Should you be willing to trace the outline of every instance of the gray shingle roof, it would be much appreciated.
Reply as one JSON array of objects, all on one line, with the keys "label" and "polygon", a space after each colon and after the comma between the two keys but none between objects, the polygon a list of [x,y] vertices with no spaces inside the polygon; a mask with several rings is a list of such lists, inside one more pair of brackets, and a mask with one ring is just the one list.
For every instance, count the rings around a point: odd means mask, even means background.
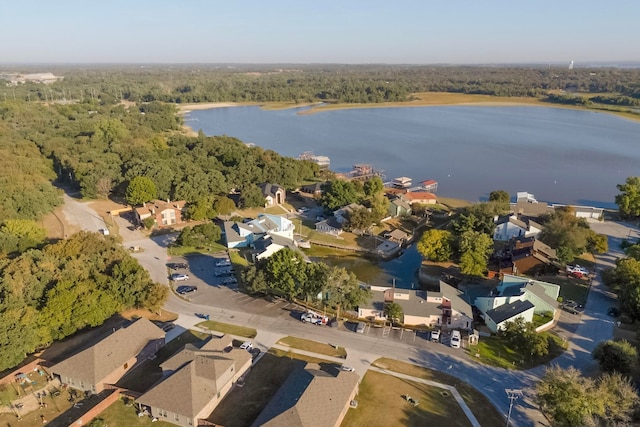
[{"label": "gray shingle roof", "polygon": [[515,317],[521,314],[534,306],[530,301],[526,300],[524,301],[516,301],[512,303],[503,305],[494,309],[486,311],[486,315],[497,325],[507,320]]},{"label": "gray shingle roof", "polygon": [[51,371],[55,374],[85,381],[89,384],[97,384],[106,377],[133,357],[138,355],[150,341],[163,338],[165,334],[162,330],[145,318],[140,318],[125,328],[119,329],[96,344],[68,358],[52,367]]}]

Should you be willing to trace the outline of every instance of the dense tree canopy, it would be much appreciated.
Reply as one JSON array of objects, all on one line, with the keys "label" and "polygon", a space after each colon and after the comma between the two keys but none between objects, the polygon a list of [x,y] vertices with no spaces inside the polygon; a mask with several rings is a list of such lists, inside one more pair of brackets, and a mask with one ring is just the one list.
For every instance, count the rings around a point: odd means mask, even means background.
[{"label": "dense tree canopy", "polygon": [[38,348],[65,337],[85,327],[99,325],[112,315],[124,309],[137,307],[155,309],[161,306],[167,294],[167,288],[151,281],[149,275],[114,239],[93,233],[82,232],[74,235],[70,239],[47,245],[42,250],[30,250],[11,261],[0,261],[0,369],[10,368],[22,361],[25,356]]},{"label": "dense tree canopy", "polygon": [[463,233],[459,238],[460,266],[462,274],[473,276],[483,276],[487,270],[488,261],[490,255],[493,251],[493,241],[489,235],[476,231],[469,230]]},{"label": "dense tree canopy", "polygon": [[595,244],[601,241],[594,237],[595,233],[591,230],[589,225],[585,219],[576,217],[573,207],[557,208],[550,214],[545,215],[540,219],[545,227],[540,236],[540,240],[552,247],[556,249],[558,258],[562,262],[567,263],[572,261],[588,249],[591,242],[593,248],[596,248]]},{"label": "dense tree canopy", "polygon": [[603,282],[618,294],[618,298],[622,311],[628,314],[632,319],[636,320],[640,319],[640,261],[634,258],[625,258],[616,260],[616,267],[603,271],[602,276]]},{"label": "dense tree canopy", "polygon": [[453,252],[452,247],[452,235],[448,230],[431,229],[424,232],[417,244],[417,249],[425,259],[436,262],[443,262],[449,260],[452,256]]},{"label": "dense tree canopy", "polygon": [[640,217],[640,176],[627,177],[625,184],[619,184],[617,187],[621,193],[615,196],[615,201],[619,209],[620,215],[625,218]]},{"label": "dense tree canopy", "polygon": [[631,373],[637,364],[638,360],[638,354],[635,347],[625,340],[619,341],[608,340],[599,343],[593,351],[592,356],[599,362],[601,370],[608,373],[615,372],[626,375]]},{"label": "dense tree canopy", "polygon": [[157,196],[157,189],[155,184],[149,177],[139,176],[132,179],[127,187],[126,194],[127,202],[131,205],[140,205],[155,199]]}]

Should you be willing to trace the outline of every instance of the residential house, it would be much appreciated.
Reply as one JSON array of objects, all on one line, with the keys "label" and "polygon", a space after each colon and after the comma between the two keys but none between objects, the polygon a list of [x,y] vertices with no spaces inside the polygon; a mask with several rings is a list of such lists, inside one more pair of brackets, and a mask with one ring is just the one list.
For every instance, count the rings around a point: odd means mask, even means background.
[{"label": "residential house", "polygon": [[489,330],[496,333],[504,328],[506,322],[513,321],[520,317],[526,322],[531,322],[533,318],[535,307],[529,300],[517,300],[515,301],[487,311],[485,315],[485,321]]},{"label": "residential house", "polygon": [[320,221],[315,224],[315,230],[323,233],[332,235],[337,236],[343,232],[343,224],[337,221],[335,217],[331,217],[331,218]]},{"label": "residential house", "polygon": [[259,214],[256,219],[246,222],[234,222],[228,221],[224,222],[224,231],[226,243],[228,248],[233,248],[252,247],[255,241],[264,235],[279,236],[292,241],[294,240],[294,227],[293,222],[284,217],[270,214]]},{"label": "residential house", "polygon": [[333,216],[338,223],[343,224],[348,221],[349,214],[355,210],[362,209],[366,209],[366,207],[356,203],[352,203],[348,205],[334,211]]},{"label": "residential house", "polygon": [[163,378],[136,400],[142,412],[146,412],[156,419],[185,427],[200,426],[200,420],[205,420],[237,382],[251,367],[251,354],[244,349],[232,348],[232,338],[225,336],[221,338],[212,338],[200,348],[188,343],[184,348],[161,365]]},{"label": "residential house", "polygon": [[527,237],[538,237],[542,231],[544,227],[530,219],[526,217],[521,217],[516,214],[511,214],[507,215],[494,217],[495,228],[493,236],[493,240],[498,241],[508,241],[513,238],[522,236]]},{"label": "residential house", "polygon": [[[573,210],[576,217],[581,218],[602,220],[604,217],[604,209],[602,208],[587,206],[570,206]],[[569,205],[551,204],[552,208],[555,209],[563,207],[567,207]]]},{"label": "residential house", "polygon": [[372,298],[368,303],[358,307],[358,317],[374,320],[381,320],[386,318],[384,311],[385,305],[392,302],[399,304],[403,310],[403,316],[402,323],[408,325],[419,325],[434,326],[438,325],[445,328],[457,328],[470,329],[473,319],[472,307],[462,298],[462,293],[455,288],[441,281],[439,291],[428,291],[403,289],[375,286],[371,286]]},{"label": "residential house", "polygon": [[254,249],[253,254],[254,261],[268,258],[280,250],[288,247],[293,250],[297,250],[297,246],[294,240],[289,239],[278,235],[271,235],[267,234],[262,236],[253,242]]},{"label": "residential house", "polygon": [[[549,283],[512,275],[504,274],[499,286],[488,296],[480,296],[475,298],[474,304],[484,317],[488,327],[491,327],[490,323],[486,318],[488,312],[504,305],[512,304],[516,301],[529,301],[534,307],[533,312],[537,314],[549,312],[555,314],[558,306],[557,300],[561,286]],[[502,322],[496,322],[497,316],[493,321],[494,326]],[[497,329],[491,331],[497,333]]]},{"label": "residential house", "polygon": [[136,220],[138,224],[142,224],[145,219],[149,218],[153,218],[156,226],[161,227],[182,223],[182,212],[186,203],[185,201],[169,201],[155,200],[150,202],[144,203],[142,207],[138,207],[134,209]]},{"label": "residential house", "polygon": [[264,183],[259,185],[260,188],[265,199],[265,207],[281,205],[285,202],[286,194],[286,190],[278,184]]},{"label": "residential house", "polygon": [[326,368],[322,371],[318,365],[307,365],[304,369],[300,363],[272,398],[251,426],[258,427],[339,427],[358,391],[359,378],[357,374],[335,368]]},{"label": "residential house", "polygon": [[413,192],[408,192],[400,196],[401,199],[411,205],[415,203],[422,204],[437,204],[437,196],[433,193],[422,191],[415,191]]},{"label": "residential house", "polygon": [[399,198],[395,198],[390,201],[388,207],[388,211],[389,216],[394,217],[410,215],[411,213],[411,207],[408,203],[403,200]]},{"label": "residential house", "polygon": [[96,394],[102,392],[108,384],[114,384],[138,363],[153,355],[164,343],[165,333],[150,321],[144,318],[140,318],[126,327],[116,330],[108,336],[92,346],[66,359],[50,368],[51,373],[60,379],[61,383],[72,388]]},{"label": "residential house", "polygon": [[386,234],[386,238],[397,243],[402,244],[406,243],[410,236],[405,232],[399,229],[394,229],[394,230]]},{"label": "residential house", "polygon": [[499,272],[507,274],[522,274],[533,275],[544,272],[547,270],[555,269],[560,267],[557,256],[556,251],[547,245],[533,237],[518,237],[510,240],[506,248],[498,254]]},{"label": "residential house", "polygon": [[300,190],[305,193],[311,194],[315,197],[319,197],[322,195],[323,191],[322,187],[327,183],[325,182],[316,182],[316,183],[300,186]]}]

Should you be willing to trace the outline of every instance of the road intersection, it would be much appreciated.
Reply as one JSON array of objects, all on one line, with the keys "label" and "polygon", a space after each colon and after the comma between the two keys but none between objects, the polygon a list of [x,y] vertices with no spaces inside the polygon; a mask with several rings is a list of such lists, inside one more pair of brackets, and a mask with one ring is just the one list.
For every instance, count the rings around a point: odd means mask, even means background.
[{"label": "road intersection", "polygon": [[[523,389],[523,398],[516,402],[511,413],[512,425],[522,426],[549,425],[533,401],[534,386],[544,373],[544,365],[525,371],[508,370],[482,364],[472,360],[462,352],[409,333],[400,341],[367,334],[355,334],[345,329],[311,326],[295,320],[289,315],[264,315],[257,312],[232,309],[209,302],[205,305],[181,299],[172,293],[163,308],[179,314],[176,327],[170,334],[177,334],[186,329],[191,328],[201,321],[194,313],[206,313],[213,320],[255,328],[259,332],[254,343],[264,350],[273,347],[280,338],[288,335],[307,337],[312,335],[314,340],[344,347],[348,352],[347,364],[355,368],[357,373],[362,376],[375,360],[382,356],[416,364],[450,374],[470,384],[480,391],[506,416],[510,406],[505,389]],[[612,338],[615,325],[611,318],[607,317],[608,308],[616,302],[601,282],[599,273],[602,269],[613,265],[614,260],[622,255],[620,244],[623,240],[633,235],[638,237],[638,229],[630,224],[611,222],[592,222],[592,227],[595,231],[609,236],[610,252],[597,258],[597,276],[593,281],[580,323],[573,333],[567,333],[568,349],[552,362],[562,367],[574,366],[587,374],[595,372],[598,365],[592,360],[591,352],[599,342]],[[150,274],[152,279],[160,283],[169,285],[166,265],[171,259],[167,256],[167,248],[176,236],[166,235],[146,238],[140,232],[127,228],[130,224],[122,218],[114,217],[125,246],[138,246],[142,251],[132,254]],[[87,211],[87,204],[68,198],[63,212],[85,212],[86,224],[74,213],[73,220],[89,231],[96,231],[95,216]]]}]

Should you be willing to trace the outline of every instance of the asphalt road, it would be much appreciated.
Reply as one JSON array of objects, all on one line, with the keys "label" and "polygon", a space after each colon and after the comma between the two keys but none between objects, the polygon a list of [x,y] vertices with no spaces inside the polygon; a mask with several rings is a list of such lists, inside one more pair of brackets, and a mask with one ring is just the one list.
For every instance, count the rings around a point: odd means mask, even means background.
[{"label": "asphalt road", "polygon": [[[188,261],[194,267],[189,284],[197,284],[199,289],[196,295],[189,295],[189,299],[183,299],[172,293],[165,305],[165,309],[179,313],[178,326],[170,333],[177,334],[201,321],[194,313],[210,314],[211,319],[256,328],[259,332],[254,342],[264,349],[271,347],[280,337],[288,335],[298,336],[345,347],[349,355],[347,361],[362,376],[371,362],[382,356],[406,361],[448,373],[476,387],[506,416],[510,405],[504,389],[522,389],[525,397],[515,402],[511,418],[514,426],[549,425],[532,401],[534,387],[546,367],[539,367],[526,371],[514,371],[483,365],[469,359],[463,352],[439,343],[430,342],[427,335],[422,336],[403,331],[392,331],[387,337],[373,327],[364,334],[357,334],[346,328],[333,328],[304,324],[298,320],[296,307],[282,301],[268,301],[252,298],[240,293],[233,287],[222,286],[210,275],[215,269],[215,260],[199,257]],[[605,289],[598,274],[593,282],[581,321],[573,333],[566,331],[569,349],[552,362],[563,367],[572,366],[590,374],[597,366],[591,358],[591,351],[600,341],[612,338],[614,323],[605,313],[614,302],[613,296]],[[167,235],[146,239],[141,233],[126,229],[130,224],[122,218],[116,218],[124,246],[139,246],[143,251],[133,254],[157,282],[169,285],[166,262],[180,262],[167,257],[166,247],[176,236]],[[610,252],[597,258],[598,271],[613,264],[616,258],[622,255],[619,244],[625,238],[638,236],[638,229],[628,224],[592,222],[594,231],[609,235]],[[97,215],[86,212],[87,206],[72,200],[66,200],[65,215],[69,212],[86,229],[93,231],[102,227],[93,222]]]}]

